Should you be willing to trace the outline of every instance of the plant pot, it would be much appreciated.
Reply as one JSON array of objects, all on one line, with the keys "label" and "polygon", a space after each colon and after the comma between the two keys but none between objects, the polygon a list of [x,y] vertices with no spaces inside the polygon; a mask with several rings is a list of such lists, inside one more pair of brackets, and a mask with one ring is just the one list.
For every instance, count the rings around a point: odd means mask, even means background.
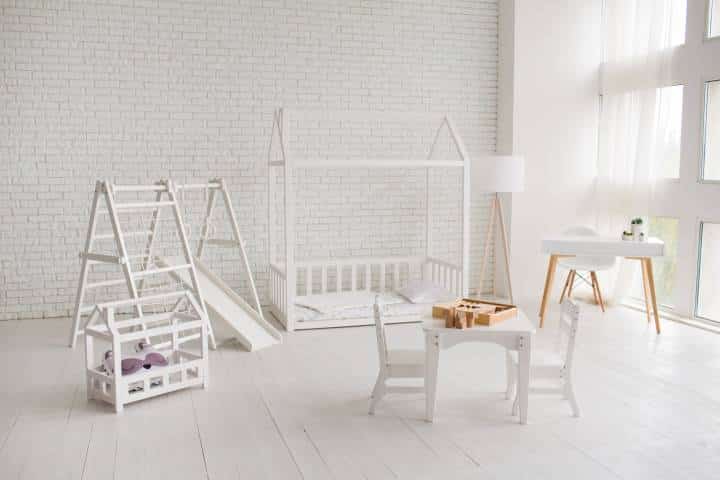
[{"label": "plant pot", "polygon": [[632,226],[631,224],[632,234],[633,240],[637,241],[641,241],[640,234],[643,233],[643,225],[641,224],[633,224]]}]

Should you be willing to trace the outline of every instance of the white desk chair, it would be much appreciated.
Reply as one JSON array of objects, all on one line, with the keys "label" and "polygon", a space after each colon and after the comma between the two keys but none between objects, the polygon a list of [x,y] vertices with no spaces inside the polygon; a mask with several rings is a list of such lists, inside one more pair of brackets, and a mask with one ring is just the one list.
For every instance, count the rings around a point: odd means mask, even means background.
[{"label": "white desk chair", "polygon": [[[561,304],[566,296],[570,299],[576,275],[590,285],[593,291],[593,295],[596,302],[604,313],[605,308],[596,272],[611,269],[615,264],[615,257],[601,256],[579,256],[560,259],[559,264],[569,270],[560,299]],[[563,231],[563,235],[572,236],[598,236],[597,232],[590,227],[576,226]],[[589,272],[590,278],[589,282],[583,277],[577,274],[578,271],[584,271]]]},{"label": "white desk chair", "polygon": [[[559,324],[559,333],[562,341],[566,343],[565,349],[561,353],[551,352],[533,352],[533,358],[530,370],[530,384],[529,393],[560,394],[569,402],[574,416],[579,416],[580,412],[573,389],[572,380],[572,369],[576,337],[580,316],[580,309],[572,300],[566,299],[563,303],[561,316]],[[508,375],[508,380],[506,396],[511,398],[513,391],[517,392],[518,366],[518,360],[515,352],[506,351],[506,359]],[[532,382],[538,379],[558,380],[559,387],[533,387]],[[516,415],[518,410],[518,397],[516,392],[511,414]],[[536,361],[536,356],[542,360]]]},{"label": "white desk chair", "polygon": [[421,350],[388,350],[383,319],[382,309],[376,296],[374,307],[374,314],[379,360],[379,372],[375,386],[372,393],[369,409],[369,414],[374,414],[377,403],[386,393],[425,393],[424,384],[420,386],[408,386],[388,385],[387,380],[395,378],[425,378],[425,352]]}]

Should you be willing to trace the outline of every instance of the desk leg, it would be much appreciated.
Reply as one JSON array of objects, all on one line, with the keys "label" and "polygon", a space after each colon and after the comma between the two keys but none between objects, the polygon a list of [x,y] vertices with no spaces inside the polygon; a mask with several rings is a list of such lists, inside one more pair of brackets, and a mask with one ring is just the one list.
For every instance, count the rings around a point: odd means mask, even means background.
[{"label": "desk leg", "polygon": [[541,304],[540,313],[540,328],[544,327],[544,322],[548,301],[549,296],[550,296],[556,268],[558,259],[558,255],[551,255],[549,261],[544,290]]},{"label": "desk leg", "polygon": [[518,337],[518,355],[519,359],[518,366],[518,392],[520,423],[527,424],[530,373],[531,337],[522,335]]},{"label": "desk leg", "polygon": [[437,382],[439,359],[439,353],[440,349],[439,345],[440,341],[438,334],[426,334],[426,354],[425,377],[426,413],[426,422],[433,422],[434,416],[437,388]]},{"label": "desk leg", "polygon": [[649,290],[647,270],[645,261],[641,258],[640,260],[642,273],[643,287],[644,296],[645,304],[646,308],[647,322],[650,323],[652,314],[651,307],[651,295]]},{"label": "desk leg", "polygon": [[648,280],[648,284],[651,296],[651,300],[652,304],[654,317],[655,321],[656,331],[659,335],[661,332],[659,317],[659,313],[657,303],[656,294],[653,271],[652,262],[650,258],[646,257],[642,259],[645,264]]}]

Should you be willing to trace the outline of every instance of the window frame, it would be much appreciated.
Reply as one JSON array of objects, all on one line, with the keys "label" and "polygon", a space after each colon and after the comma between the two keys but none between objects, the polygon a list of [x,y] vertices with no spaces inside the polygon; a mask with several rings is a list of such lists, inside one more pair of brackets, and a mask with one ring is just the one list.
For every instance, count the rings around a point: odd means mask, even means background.
[{"label": "window frame", "polygon": [[696,240],[695,244],[697,248],[696,264],[695,269],[695,280],[693,288],[693,296],[692,303],[693,307],[692,314],[692,319],[704,322],[708,322],[714,325],[720,325],[720,319],[716,320],[699,315],[699,305],[700,283],[702,256],[702,247],[703,225],[707,223],[710,224],[720,225],[720,218],[718,219],[707,217],[698,217],[696,224]]},{"label": "window frame", "polygon": [[705,26],[703,38],[703,41],[717,41],[720,37],[720,32],[712,36],[711,27],[712,29],[713,14],[718,15],[720,12],[715,12],[713,6],[714,8],[714,0],[706,0],[706,5],[704,10],[705,20]]},{"label": "window frame", "polygon": [[[697,182],[700,184],[716,185],[720,185],[720,179],[705,179],[704,176],[705,167],[707,159],[707,133],[708,127],[707,120],[709,88],[709,84],[717,81],[720,86],[720,77],[712,76],[708,79],[703,79],[702,81],[701,126],[700,151]],[[717,38],[720,38],[719,34]]]}]

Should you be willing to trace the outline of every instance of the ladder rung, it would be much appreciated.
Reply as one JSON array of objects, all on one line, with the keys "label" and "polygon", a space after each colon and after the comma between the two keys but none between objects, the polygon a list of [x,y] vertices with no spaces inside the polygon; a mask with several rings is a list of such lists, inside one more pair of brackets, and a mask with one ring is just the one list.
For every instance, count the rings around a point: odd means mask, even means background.
[{"label": "ladder rung", "polygon": [[[148,236],[153,232],[149,231],[135,231],[131,232],[122,232],[123,237],[140,236]],[[108,239],[112,239],[116,236],[112,233],[107,234],[101,234],[93,236],[97,240]]]},{"label": "ladder rung", "polygon": [[169,272],[184,269],[189,269],[193,266],[189,264],[183,264],[179,265],[161,268],[153,269],[146,270],[137,272],[133,272],[133,277],[139,277]]},{"label": "ladder rung", "polygon": [[82,259],[83,257],[92,262],[111,263],[120,264],[124,263],[121,257],[110,255],[93,253],[89,252],[81,252],[80,255]]},{"label": "ladder rung", "polygon": [[179,191],[180,190],[207,189],[209,188],[214,189],[218,189],[222,187],[219,182],[212,181],[208,183],[198,184],[181,184],[175,185],[175,189]]},{"label": "ladder rung", "polygon": [[112,189],[116,192],[130,192],[153,191],[159,191],[164,192],[168,190],[167,184],[155,184],[153,185],[113,185]]},{"label": "ladder rung", "polygon": [[97,281],[99,282],[88,283],[86,284],[86,288],[98,288],[115,285],[125,284],[127,280],[123,279],[113,279],[115,280]]},{"label": "ladder rung", "polygon": [[219,246],[232,247],[239,246],[239,242],[235,240],[219,239],[206,239],[205,242],[208,245],[215,245]]},{"label": "ladder rung", "polygon": [[156,202],[146,202],[124,203],[119,203],[115,205],[115,208],[119,210],[141,209],[150,208],[158,208],[168,206],[174,206],[176,202],[172,201],[160,201]]}]

